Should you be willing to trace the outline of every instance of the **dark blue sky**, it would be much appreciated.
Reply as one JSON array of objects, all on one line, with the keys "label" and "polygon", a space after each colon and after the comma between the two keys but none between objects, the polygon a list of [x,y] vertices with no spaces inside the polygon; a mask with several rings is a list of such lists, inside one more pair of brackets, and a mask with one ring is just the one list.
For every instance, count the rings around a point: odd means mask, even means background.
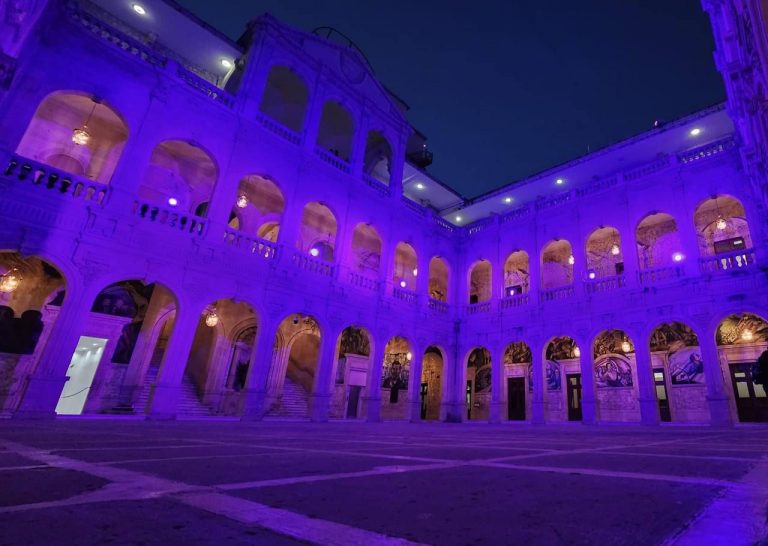
[{"label": "dark blue sky", "polygon": [[380,80],[412,106],[408,119],[428,137],[435,159],[430,171],[466,196],[473,196],[565,161],[650,128],[655,119],[670,120],[723,100],[724,88],[712,61],[713,41],[708,19],[698,0],[478,0],[474,2],[450,0],[368,2],[359,0],[178,0],[183,5],[232,38],[238,38],[247,20],[266,11],[288,24],[307,30],[331,25],[352,38],[368,57]]}]

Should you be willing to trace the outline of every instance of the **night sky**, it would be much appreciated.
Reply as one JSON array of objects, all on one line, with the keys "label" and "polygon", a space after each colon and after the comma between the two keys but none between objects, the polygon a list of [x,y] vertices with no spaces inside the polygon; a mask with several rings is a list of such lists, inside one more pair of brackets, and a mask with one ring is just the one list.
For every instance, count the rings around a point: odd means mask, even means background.
[{"label": "night sky", "polygon": [[451,0],[369,2],[356,0],[177,0],[181,4],[232,38],[238,38],[248,20],[266,11],[290,25],[309,31],[320,26],[333,26],[354,40],[370,60],[378,78],[410,105],[409,121],[428,137],[435,159],[429,171],[468,197],[476,195],[649,129],[655,119],[670,120],[724,100],[724,87],[711,59],[714,46],[709,21],[698,0],[478,0],[474,2]]}]

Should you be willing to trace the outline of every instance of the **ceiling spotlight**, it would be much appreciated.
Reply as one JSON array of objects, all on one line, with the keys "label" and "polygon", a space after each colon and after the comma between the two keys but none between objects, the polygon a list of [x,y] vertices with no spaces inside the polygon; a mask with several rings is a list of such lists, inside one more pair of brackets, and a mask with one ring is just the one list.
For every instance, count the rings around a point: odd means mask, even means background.
[{"label": "ceiling spotlight", "polygon": [[231,60],[224,58],[223,57],[220,61],[222,67],[228,70],[232,68],[233,67],[233,63]]},{"label": "ceiling spotlight", "polygon": [[174,197],[170,197],[167,202],[170,206],[174,207],[178,205],[178,200]]},{"label": "ceiling spotlight", "polygon": [[562,185],[565,182],[563,178],[559,178],[554,182],[558,185]]},{"label": "ceiling spotlight", "polygon": [[456,222],[462,222],[462,217],[460,216],[456,216],[455,219]]},{"label": "ceiling spotlight", "polygon": [[420,182],[415,184],[416,189],[421,190],[423,190],[425,186],[421,183]]},{"label": "ceiling spotlight", "polygon": [[147,13],[145,8],[141,5],[137,3],[133,3],[131,7],[134,12],[139,15],[143,16]]},{"label": "ceiling spotlight", "polygon": [[689,134],[694,137],[699,135],[703,131],[699,128],[694,128],[690,130]]},{"label": "ceiling spotlight", "polygon": [[503,200],[505,204],[509,204],[512,203],[513,199],[511,197],[507,197]]}]

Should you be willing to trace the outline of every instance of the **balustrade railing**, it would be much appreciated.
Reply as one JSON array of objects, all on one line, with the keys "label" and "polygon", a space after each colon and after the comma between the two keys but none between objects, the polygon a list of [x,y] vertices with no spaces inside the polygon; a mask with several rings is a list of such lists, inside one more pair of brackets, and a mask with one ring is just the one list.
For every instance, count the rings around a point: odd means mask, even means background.
[{"label": "balustrade railing", "polygon": [[679,154],[678,155],[679,162],[686,164],[718,155],[736,146],[735,140],[730,136],[726,138]]},{"label": "balustrade railing", "polygon": [[393,296],[394,298],[405,302],[411,304],[415,304],[418,300],[418,296],[416,292],[405,289],[398,287],[393,287]]},{"label": "balustrade railing", "polygon": [[219,103],[230,109],[234,107],[235,101],[234,97],[222,89],[204,79],[182,66],[178,66],[176,74],[178,78],[194,89],[205,95],[214,101]]},{"label": "balustrade railing", "polygon": [[186,214],[175,210],[162,207],[149,203],[137,201],[134,204],[134,215],[143,220],[157,224],[161,224],[174,229],[194,235],[202,236],[205,225],[205,219],[192,214]]},{"label": "balustrade railing", "polygon": [[727,271],[742,270],[755,265],[755,256],[754,249],[748,249],[744,250],[740,250],[699,258],[700,270],[704,273],[711,273],[721,271]]},{"label": "balustrade railing", "polygon": [[49,191],[85,201],[103,204],[108,192],[108,186],[97,182],[85,180],[65,172],[20,156],[12,155],[7,158],[3,175]]},{"label": "balustrade railing", "polygon": [[237,230],[227,228],[224,232],[223,240],[226,245],[236,248],[242,251],[268,259],[275,259],[277,252],[277,244],[260,238],[259,237],[247,235]]},{"label": "balustrade railing", "polygon": [[391,195],[391,190],[389,186],[385,183],[367,174],[363,174],[363,179],[366,184],[380,194],[387,197]]},{"label": "balustrade railing", "polygon": [[447,313],[450,311],[450,307],[448,303],[438,300],[429,297],[428,303],[428,307],[432,310],[441,313]]},{"label": "balustrade railing", "polygon": [[590,294],[608,292],[616,290],[625,286],[625,280],[624,275],[614,275],[605,277],[587,280],[585,283],[586,292]]},{"label": "balustrade railing", "polygon": [[292,259],[292,263],[298,268],[321,276],[332,277],[334,276],[335,268],[334,264],[315,258],[299,252],[294,252]]},{"label": "balustrade railing", "polygon": [[652,285],[671,281],[683,276],[682,266],[672,266],[667,266],[645,269],[638,271],[639,282],[643,285]]},{"label": "balustrade railing", "polygon": [[500,300],[500,307],[502,310],[511,308],[515,308],[527,305],[529,302],[529,295],[526,293],[519,294],[505,297]]},{"label": "balustrade railing", "polygon": [[491,301],[485,301],[467,305],[466,310],[466,315],[473,315],[483,313],[487,313],[491,311]]},{"label": "balustrade railing", "polygon": [[336,155],[330,151],[320,146],[315,146],[315,153],[320,159],[343,172],[349,174],[351,169],[349,162]]},{"label": "balustrade railing", "polygon": [[377,292],[379,289],[380,283],[377,279],[373,279],[369,277],[350,271],[348,275],[348,282],[352,285],[363,289],[372,291]]},{"label": "balustrade railing", "polygon": [[540,291],[540,298],[542,302],[549,302],[573,297],[575,294],[575,288],[573,284]]},{"label": "balustrade railing", "polygon": [[302,138],[300,134],[284,126],[270,117],[260,112],[258,112],[256,116],[257,121],[266,129],[287,141],[300,146]]}]

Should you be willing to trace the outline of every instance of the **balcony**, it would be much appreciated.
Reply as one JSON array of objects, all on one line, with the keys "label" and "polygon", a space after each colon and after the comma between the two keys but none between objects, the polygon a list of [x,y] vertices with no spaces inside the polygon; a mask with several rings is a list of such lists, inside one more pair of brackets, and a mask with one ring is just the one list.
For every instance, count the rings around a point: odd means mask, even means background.
[{"label": "balcony", "polygon": [[575,294],[575,288],[573,284],[544,290],[540,291],[540,302],[549,302],[572,298]]},{"label": "balcony", "polygon": [[585,286],[587,294],[600,294],[617,290],[624,287],[626,284],[624,275],[612,275],[614,276],[609,276],[585,281]]},{"label": "balcony", "polygon": [[206,220],[204,218],[170,209],[150,203],[135,201],[133,209],[134,216],[143,221],[154,223],[173,229],[196,236],[202,236],[203,234]]},{"label": "balcony", "polygon": [[403,301],[411,305],[417,304],[418,300],[418,295],[416,292],[401,288],[397,287],[393,287],[393,297],[398,300]]},{"label": "balcony", "polygon": [[746,250],[739,250],[727,253],[723,253],[713,256],[699,258],[700,270],[703,273],[732,272],[732,271],[743,270],[754,266],[756,262],[754,249],[748,249]]},{"label": "balcony", "polygon": [[226,228],[223,237],[224,244],[245,253],[252,254],[267,259],[274,259],[277,254],[277,244],[254,236],[249,236],[237,230]]}]

